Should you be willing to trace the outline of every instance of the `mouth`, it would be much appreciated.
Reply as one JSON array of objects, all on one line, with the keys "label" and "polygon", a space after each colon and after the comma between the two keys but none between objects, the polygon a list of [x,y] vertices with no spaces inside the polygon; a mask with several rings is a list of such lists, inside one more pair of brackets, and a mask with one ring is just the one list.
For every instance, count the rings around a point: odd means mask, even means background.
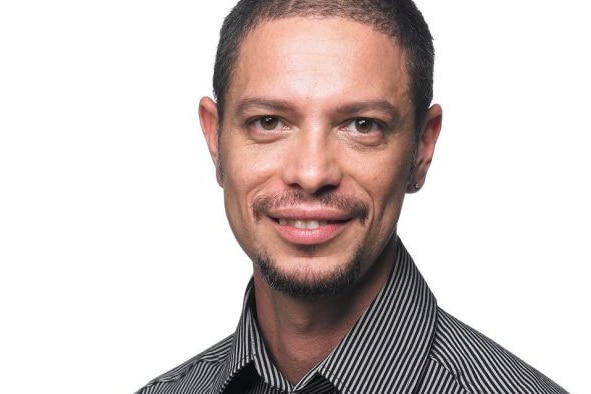
[{"label": "mouth", "polygon": [[317,245],[326,244],[336,239],[348,226],[352,220],[350,219],[330,219],[332,220],[313,218],[287,218],[283,217],[279,218],[269,217],[281,239],[290,244],[297,245]]},{"label": "mouth", "polygon": [[294,227],[298,229],[305,229],[312,230],[317,229],[321,227],[330,225],[331,224],[336,224],[340,222],[345,222],[343,221],[336,221],[314,220],[288,219],[285,219],[274,219],[279,225],[284,226],[290,226]]},{"label": "mouth", "polygon": [[342,233],[349,233],[359,224],[363,227],[368,216],[368,206],[362,200],[350,196],[333,193],[328,193],[312,197],[306,195],[301,192],[293,192],[264,195],[255,199],[252,206],[254,217],[256,222],[270,223],[274,233],[282,241],[288,244],[297,246],[310,245],[318,246],[331,244],[344,240]]}]

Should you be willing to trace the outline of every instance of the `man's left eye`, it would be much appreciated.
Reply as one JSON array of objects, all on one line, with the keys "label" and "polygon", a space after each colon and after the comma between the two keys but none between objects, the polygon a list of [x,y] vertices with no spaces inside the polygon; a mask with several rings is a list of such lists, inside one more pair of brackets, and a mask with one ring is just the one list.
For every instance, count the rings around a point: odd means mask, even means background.
[{"label": "man's left eye", "polygon": [[369,118],[358,118],[351,120],[347,127],[347,128],[362,134],[366,134],[377,131],[383,131],[383,127],[376,120]]}]

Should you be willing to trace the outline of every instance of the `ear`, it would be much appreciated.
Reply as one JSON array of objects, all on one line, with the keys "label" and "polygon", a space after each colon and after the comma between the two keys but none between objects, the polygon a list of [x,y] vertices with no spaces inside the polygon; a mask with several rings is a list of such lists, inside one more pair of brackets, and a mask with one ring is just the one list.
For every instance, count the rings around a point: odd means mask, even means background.
[{"label": "ear", "polygon": [[212,159],[216,168],[216,177],[219,185],[222,186],[222,173],[219,148],[219,126],[220,124],[218,114],[217,105],[210,97],[204,97],[200,100],[199,107],[199,117],[202,130],[204,136]]},{"label": "ear", "polygon": [[410,174],[409,183],[407,186],[407,192],[412,193],[417,191],[424,185],[425,179],[433,157],[436,143],[440,133],[442,122],[442,108],[436,104],[429,108],[422,126],[418,142],[414,166],[414,171]]}]

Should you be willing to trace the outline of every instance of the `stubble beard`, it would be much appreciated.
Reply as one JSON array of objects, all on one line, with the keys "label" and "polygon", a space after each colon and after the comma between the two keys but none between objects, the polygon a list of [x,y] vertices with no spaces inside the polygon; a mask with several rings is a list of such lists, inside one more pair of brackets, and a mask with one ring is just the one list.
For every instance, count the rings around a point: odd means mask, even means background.
[{"label": "stubble beard", "polygon": [[359,251],[347,262],[332,272],[324,273],[309,273],[309,274],[286,272],[280,268],[278,262],[272,259],[266,252],[259,252],[254,255],[252,259],[265,281],[271,288],[275,290],[296,298],[319,298],[341,294],[358,280],[360,275],[361,261],[361,256]]}]

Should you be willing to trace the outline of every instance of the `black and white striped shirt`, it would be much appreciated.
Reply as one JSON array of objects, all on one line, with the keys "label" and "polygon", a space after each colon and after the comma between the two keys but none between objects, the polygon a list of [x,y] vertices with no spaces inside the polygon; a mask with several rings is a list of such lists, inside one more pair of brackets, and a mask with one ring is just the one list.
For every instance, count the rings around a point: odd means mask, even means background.
[{"label": "black and white striped shirt", "polygon": [[491,340],[456,319],[437,307],[436,301],[403,245],[399,240],[396,264],[386,284],[372,304],[350,331],[328,356],[295,385],[291,385],[273,364],[254,320],[252,280],[247,289],[242,316],[235,333],[199,355],[152,381],[136,394],[253,393],[345,393],[354,394],[409,393],[528,393],[565,393],[567,392],[536,370]]}]

